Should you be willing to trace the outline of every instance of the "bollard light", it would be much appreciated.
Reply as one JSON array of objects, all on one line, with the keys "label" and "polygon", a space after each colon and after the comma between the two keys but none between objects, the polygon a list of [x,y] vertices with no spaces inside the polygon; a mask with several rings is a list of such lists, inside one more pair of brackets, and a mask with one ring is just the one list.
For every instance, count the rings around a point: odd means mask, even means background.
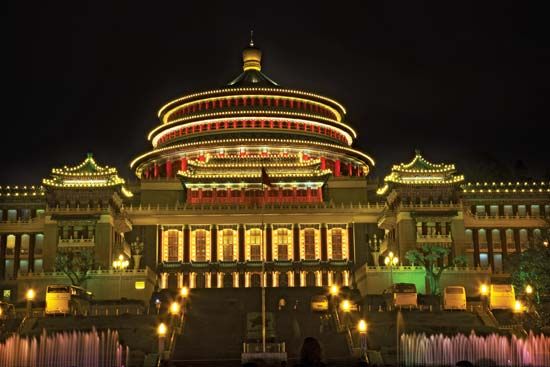
[{"label": "bollard light", "polygon": [[177,302],[172,302],[170,306],[170,312],[172,315],[176,315],[180,313],[180,304]]},{"label": "bollard light", "polygon": [[32,289],[28,289],[26,293],[26,299],[29,301],[33,301],[35,297],[35,293],[34,289],[30,288]]},{"label": "bollard light", "polygon": [[367,331],[367,324],[365,320],[361,319],[358,324],[358,331],[361,333],[366,333]]},{"label": "bollard light", "polygon": [[527,285],[525,288],[525,293],[529,295],[531,295],[533,292],[533,287],[531,285]]}]

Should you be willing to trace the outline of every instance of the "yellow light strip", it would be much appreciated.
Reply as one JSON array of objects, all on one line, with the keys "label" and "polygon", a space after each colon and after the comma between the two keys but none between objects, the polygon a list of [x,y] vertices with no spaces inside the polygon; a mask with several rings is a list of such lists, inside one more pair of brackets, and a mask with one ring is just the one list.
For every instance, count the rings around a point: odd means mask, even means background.
[{"label": "yellow light strip", "polygon": [[[166,130],[163,130],[162,133],[155,136],[152,141],[152,145],[156,148],[161,137],[172,132],[183,128],[205,124],[219,122],[229,120],[226,118],[222,118],[220,119],[216,119],[202,120],[190,123],[179,125]],[[330,125],[323,124],[313,121],[289,118],[270,118],[270,120],[283,121],[288,121],[298,123],[310,124],[330,129],[342,135],[346,138],[348,145],[352,145],[353,139],[349,134],[342,130]],[[196,132],[192,134],[197,134],[213,132],[226,132],[239,129],[251,129],[256,130],[262,128],[246,128],[237,128],[214,130],[204,130],[201,132]],[[316,135],[320,133],[315,132],[293,129],[277,128],[273,128],[274,131],[284,131],[308,133]],[[230,120],[245,121],[255,119],[263,119],[263,117],[248,116],[244,117],[233,118]],[[263,128],[267,130],[272,128]]]},{"label": "yellow light strip", "polygon": [[[272,95],[254,94],[255,95],[247,94],[243,94],[241,95],[226,95],[196,100],[186,103],[179,105],[168,111],[163,114],[162,118],[162,122],[166,124],[170,116],[175,112],[184,108],[188,106],[197,104],[202,102],[206,102],[231,99],[238,98],[240,99],[245,98],[279,98],[289,100],[311,103],[319,106],[332,112],[335,116],[337,121],[342,121],[342,115],[338,111],[333,108],[329,106],[316,101],[293,97],[287,96]],[[232,108],[248,107],[249,106],[240,105],[238,106],[227,107]],[[275,108],[279,108],[283,106],[276,107],[272,105],[271,107]],[[268,107],[265,105],[263,106],[257,106],[260,107]],[[288,106],[285,108],[289,108]]]},{"label": "yellow light strip", "polygon": [[345,115],[347,113],[345,109],[341,104],[334,100],[323,96],[307,92],[297,90],[274,88],[224,88],[220,89],[196,93],[179,98],[171,101],[164,105],[158,112],[157,116],[160,118],[163,112],[171,105],[185,100],[190,99],[197,97],[229,92],[272,92],[296,94],[308,97],[312,97],[321,99],[334,104],[340,108]]},{"label": "yellow light strip", "polygon": [[[168,126],[194,119],[203,118],[228,117],[232,119],[239,119],[234,115],[246,115],[247,120],[256,114],[265,114],[270,116],[266,116],[254,117],[255,118],[262,118],[264,119],[275,118],[270,115],[275,115],[290,116],[291,118],[295,118],[295,116],[309,118],[313,118],[321,120],[341,126],[345,128],[352,133],[353,137],[357,139],[357,134],[353,128],[348,125],[338,121],[320,116],[308,114],[283,111],[252,110],[247,111],[233,111],[209,113],[198,115],[185,117],[171,121],[171,122],[163,124],[150,131],[147,137],[148,140],[151,140],[152,136],[160,130],[164,129]],[[201,122],[210,121],[211,119],[205,120],[197,120],[197,122]],[[306,120],[310,123],[314,121]]]},{"label": "yellow light strip", "polygon": [[342,150],[356,154],[364,158],[373,166],[375,165],[375,161],[368,155],[357,150],[343,146],[333,144],[302,140],[282,139],[225,139],[221,140],[215,140],[196,142],[180,144],[157,149],[143,154],[134,159],[130,164],[130,168],[133,169],[135,164],[142,159],[147,157],[153,155],[167,151],[182,148],[205,145],[215,143],[230,143],[232,144],[262,142],[262,143],[269,142],[278,143],[301,144],[313,145],[317,146],[326,147]]}]

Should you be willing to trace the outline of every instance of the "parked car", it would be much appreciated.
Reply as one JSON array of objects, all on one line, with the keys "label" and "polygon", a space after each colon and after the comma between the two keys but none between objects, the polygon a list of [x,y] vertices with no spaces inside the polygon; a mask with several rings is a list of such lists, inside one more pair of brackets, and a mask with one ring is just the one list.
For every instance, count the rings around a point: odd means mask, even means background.
[{"label": "parked car", "polygon": [[491,284],[490,288],[489,301],[489,307],[491,310],[496,309],[501,309],[514,310],[515,306],[515,294],[514,287],[510,284]]},{"label": "parked car", "polygon": [[329,305],[327,296],[322,295],[315,295],[311,297],[311,310],[314,311],[319,311],[321,312],[328,311],[328,305]]},{"label": "parked car", "polygon": [[443,310],[466,310],[466,294],[464,286],[448,286],[444,288],[443,297]]},{"label": "parked car", "polygon": [[418,308],[418,296],[415,284],[411,283],[396,283],[383,291],[383,295],[385,299],[387,306],[397,308]]}]

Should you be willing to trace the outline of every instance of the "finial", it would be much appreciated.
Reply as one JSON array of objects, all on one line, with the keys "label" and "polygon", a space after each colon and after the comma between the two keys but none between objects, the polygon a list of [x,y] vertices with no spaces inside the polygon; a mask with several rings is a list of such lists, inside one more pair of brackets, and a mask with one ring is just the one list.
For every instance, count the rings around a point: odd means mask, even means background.
[{"label": "finial", "polygon": [[415,150],[415,154],[417,155],[421,155],[420,149],[416,148]]},{"label": "finial", "polygon": [[250,32],[250,39],[249,46],[243,50],[243,70],[246,71],[251,69],[259,71],[261,70],[261,57],[262,55],[261,50],[255,47],[253,37],[253,29]]},{"label": "finial", "polygon": [[87,154],[87,158],[93,158],[93,153],[88,152]]},{"label": "finial", "polygon": [[250,40],[249,45],[250,47],[254,47],[253,34],[253,30],[251,30],[250,33]]}]

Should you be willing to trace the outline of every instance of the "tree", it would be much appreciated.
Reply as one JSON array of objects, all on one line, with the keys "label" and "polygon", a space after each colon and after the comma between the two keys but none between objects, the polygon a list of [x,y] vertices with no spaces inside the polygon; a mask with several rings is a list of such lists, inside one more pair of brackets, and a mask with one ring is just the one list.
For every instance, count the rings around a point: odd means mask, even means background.
[{"label": "tree", "polygon": [[426,276],[428,279],[431,294],[437,295],[440,293],[439,284],[442,273],[448,268],[456,266],[465,266],[467,262],[465,256],[458,256],[446,265],[439,266],[439,262],[443,263],[444,257],[450,255],[450,248],[434,245],[425,244],[419,249],[411,250],[407,252],[405,257],[413,264],[417,264],[421,265],[425,268]]},{"label": "tree", "polygon": [[72,285],[76,286],[80,286],[85,280],[89,278],[89,271],[92,270],[95,264],[94,254],[93,250],[85,249],[77,252],[75,251],[63,251],[57,253],[55,263],[56,271],[63,272],[70,280]]}]

